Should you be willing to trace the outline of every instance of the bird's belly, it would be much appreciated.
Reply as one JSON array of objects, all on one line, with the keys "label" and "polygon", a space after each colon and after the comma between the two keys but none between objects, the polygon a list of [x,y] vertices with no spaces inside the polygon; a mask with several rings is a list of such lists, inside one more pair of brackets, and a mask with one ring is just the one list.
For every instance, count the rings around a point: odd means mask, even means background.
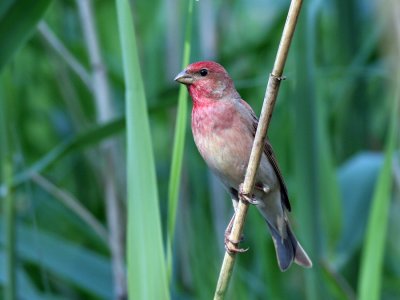
[{"label": "bird's belly", "polygon": [[195,141],[200,153],[211,170],[225,182],[230,185],[236,187],[243,181],[245,174],[250,154],[252,144],[252,140],[248,138],[246,140],[246,135],[242,135],[243,140],[237,140],[238,134],[230,129],[226,129],[219,132],[210,132],[206,133],[201,137],[195,137]]},{"label": "bird's belly", "polygon": [[[211,113],[204,109],[192,115],[192,130],[195,143],[200,153],[210,169],[219,177],[228,188],[232,187],[237,189],[244,180],[254,138],[249,129],[244,123],[237,120],[242,116],[235,115],[234,112],[225,109],[223,113],[217,115],[216,110]],[[262,155],[259,169],[256,178],[256,183],[259,182],[274,190],[277,185],[277,178],[274,170],[267,157]],[[236,118],[237,122],[233,122]]]}]

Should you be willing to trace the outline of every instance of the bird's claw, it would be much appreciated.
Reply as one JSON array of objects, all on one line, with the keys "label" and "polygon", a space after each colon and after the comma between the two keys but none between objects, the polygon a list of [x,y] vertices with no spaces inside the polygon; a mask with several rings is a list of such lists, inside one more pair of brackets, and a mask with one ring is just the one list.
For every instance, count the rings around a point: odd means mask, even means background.
[{"label": "bird's claw", "polygon": [[243,253],[249,250],[249,248],[240,248],[238,247],[239,243],[243,240],[243,236],[241,237],[239,241],[236,241],[229,239],[229,237],[225,235],[225,247],[226,251],[230,254],[241,253]]},{"label": "bird's claw", "polygon": [[239,240],[239,241],[231,239],[230,240],[229,234],[230,236],[230,232],[228,235],[226,232],[225,236],[225,240],[224,238],[225,245],[229,243],[236,245],[240,244],[239,243],[244,241],[244,235],[241,235],[240,239]]},{"label": "bird's claw", "polygon": [[231,219],[226,229],[224,237],[224,245],[226,250],[229,254],[240,253],[246,252],[249,248],[243,249],[238,247],[239,243],[243,241],[244,240],[244,236],[242,235],[238,241],[230,239],[230,235],[232,230],[233,223],[235,218],[235,214],[234,214]]},{"label": "bird's claw", "polygon": [[241,199],[249,203],[254,205],[258,204],[258,201],[248,194],[243,192],[243,184],[240,184],[239,189],[239,195],[240,199]]}]

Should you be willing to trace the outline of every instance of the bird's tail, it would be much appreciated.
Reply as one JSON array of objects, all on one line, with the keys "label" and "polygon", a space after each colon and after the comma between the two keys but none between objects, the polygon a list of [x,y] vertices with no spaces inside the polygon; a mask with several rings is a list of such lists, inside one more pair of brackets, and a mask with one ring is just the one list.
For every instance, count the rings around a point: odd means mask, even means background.
[{"label": "bird's tail", "polygon": [[276,252],[279,267],[281,271],[285,271],[289,268],[293,261],[297,264],[306,268],[312,267],[312,263],[310,259],[305,251],[297,240],[291,229],[289,224],[287,221],[285,222],[287,234],[285,238],[280,235],[276,228],[275,228],[267,221],[268,226],[270,230],[273,240]]}]

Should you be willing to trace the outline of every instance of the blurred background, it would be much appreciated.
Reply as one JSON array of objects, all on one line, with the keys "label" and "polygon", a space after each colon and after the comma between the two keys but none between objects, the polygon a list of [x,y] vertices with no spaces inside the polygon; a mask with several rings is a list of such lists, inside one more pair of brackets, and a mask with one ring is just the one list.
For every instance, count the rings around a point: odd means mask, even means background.
[{"label": "blurred background", "polygon": [[[125,270],[127,205],[126,179],[125,83],[116,2],[106,0],[43,0],[37,1],[3,0],[0,4],[0,139],[1,160],[0,290],[5,299],[125,299],[127,286]],[[296,234],[313,261],[315,267],[309,271],[293,265],[286,273],[279,272],[271,239],[263,220],[254,208],[250,208],[246,224],[244,246],[251,249],[238,257],[226,299],[400,299],[400,165],[399,161],[400,39],[400,5],[399,1],[313,0],[304,3],[284,73],[286,79],[282,84],[268,133],[286,181],[292,205],[291,219]],[[268,0],[190,1],[182,0],[130,1],[148,111],[157,182],[159,214],[164,250],[170,217],[176,220],[172,249],[172,268],[167,289],[171,299],[212,299],[224,252],[223,235],[233,211],[228,195],[206,167],[194,145],[189,123],[186,130],[176,216],[169,208],[169,190],[179,86],[172,79],[181,70],[185,33],[189,20],[188,5],[193,5],[190,61],[216,60],[228,70],[240,94],[259,115],[268,77],[271,72],[290,1]],[[152,263],[152,259],[139,246],[142,240],[134,240],[128,254]],[[141,277],[149,289],[158,289],[158,283]],[[146,199],[137,200],[146,215]],[[190,123],[191,102],[188,98],[187,118]],[[139,171],[131,170],[138,177],[143,176]],[[133,279],[137,270],[129,269]]]}]

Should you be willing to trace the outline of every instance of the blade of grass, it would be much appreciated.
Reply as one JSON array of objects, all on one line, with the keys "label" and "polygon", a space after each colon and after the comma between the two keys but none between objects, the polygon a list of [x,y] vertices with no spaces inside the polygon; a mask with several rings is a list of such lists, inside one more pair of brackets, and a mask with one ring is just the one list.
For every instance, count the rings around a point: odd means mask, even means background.
[{"label": "blade of grass", "polygon": [[340,273],[330,266],[328,262],[324,261],[321,264],[321,274],[323,275],[324,281],[331,294],[333,295],[334,299],[355,300],[356,298],[355,294],[351,287],[344,277],[342,277]]},{"label": "blade of grass", "polygon": [[[107,221],[109,244],[111,252],[115,299],[126,299],[127,292],[125,260],[125,246],[124,227],[123,220],[126,214],[122,211],[121,204],[121,200],[117,192],[117,177],[113,175],[117,169],[117,158],[119,151],[119,147],[115,140],[110,140],[101,144],[99,148],[99,153],[104,163],[100,165],[100,173],[102,178],[106,217]],[[96,19],[92,0],[76,0],[88,55],[90,59],[91,66],[91,85],[96,87],[93,91],[93,99],[96,109],[97,123],[101,124],[112,120],[115,115],[115,110],[111,95],[110,82],[107,70],[104,62],[99,40],[99,34],[95,24]]]},{"label": "blade of grass", "polygon": [[[36,162],[26,169],[14,175],[11,188],[17,187],[31,178],[35,174],[41,172],[61,159],[72,152],[81,150],[87,147],[92,146],[114,135],[119,133],[125,129],[125,117],[119,117],[105,124],[97,125],[90,129],[82,133],[79,133],[74,136],[67,138],[56,146]],[[156,113],[159,109],[162,110],[166,108],[163,106],[149,107],[149,113]],[[5,196],[5,185],[0,185],[0,197]],[[167,104],[168,108],[169,104]]]},{"label": "blade of grass", "polygon": [[90,76],[88,72],[85,68],[79,61],[68,49],[62,42],[55,34],[51,29],[46,22],[43,21],[38,25],[38,29],[44,39],[51,47],[65,62],[75,73],[82,81],[87,87],[91,91],[93,91],[93,86]]},{"label": "blade of grass", "polygon": [[5,245],[6,265],[5,263],[6,275],[6,281],[7,283],[4,289],[4,300],[11,300],[15,299],[16,293],[16,271],[15,242],[15,206],[11,188],[12,184],[12,163],[11,152],[9,142],[9,124],[7,121],[7,110],[6,97],[3,97],[2,92],[2,86],[0,86],[0,158],[1,166],[0,170],[1,174],[0,176],[1,181],[5,182],[5,188],[6,192],[3,199],[4,216],[6,240]]},{"label": "blade of grass", "polygon": [[[184,153],[185,135],[186,131],[187,109],[187,91],[185,86],[180,85],[179,92],[177,117],[176,119],[174,143],[168,190],[168,226],[167,253],[167,266],[169,279],[171,282],[172,270],[172,246],[174,239],[174,235],[176,219],[176,215],[181,177],[182,164]],[[183,53],[182,68],[185,68],[189,63],[191,43],[192,18],[193,12],[193,0],[188,1],[188,11]]]},{"label": "blade of grass", "polygon": [[328,128],[329,120],[327,112],[326,102],[321,101],[323,97],[318,97],[316,107],[317,111],[316,118],[317,126],[316,130],[318,158],[318,167],[320,187],[319,191],[321,202],[321,212],[323,228],[326,233],[325,236],[325,244],[324,251],[326,256],[334,256],[334,251],[340,235],[342,224],[342,216],[341,197],[338,180],[336,174],[336,170],[334,167],[332,151],[332,144],[328,132]]},{"label": "blade of grass", "polygon": [[0,46],[0,70],[4,67],[4,66],[18,49],[30,36],[34,31],[36,25],[42,17],[52,0],[17,0],[9,6],[7,11],[0,20]]},{"label": "blade of grass", "polygon": [[[380,292],[382,281],[382,269],[384,252],[385,248],[389,208],[391,196],[392,178],[392,165],[393,157],[399,132],[398,120],[400,92],[399,86],[393,96],[393,108],[391,112],[390,125],[385,154],[384,163],[379,175],[374,194],[370,213],[361,261],[360,274],[358,284],[359,300],[371,300],[380,299]],[[399,82],[399,76],[397,82]]]},{"label": "blade of grass", "polygon": [[337,247],[335,259],[331,264],[336,270],[342,270],[345,265],[349,263],[355,252],[360,249],[364,238],[368,219],[369,208],[372,201],[375,183],[376,184],[379,172],[382,168],[384,157],[384,153],[370,152],[362,152],[347,160],[338,170],[338,177],[340,184],[342,197],[343,217],[343,222],[341,237]]},{"label": "blade of grass", "polygon": [[169,299],[168,285],[161,229],[161,225],[158,201],[158,194],[152,145],[151,141],[146,99],[141,75],[135,35],[134,24],[130,5],[128,0],[116,0],[119,32],[121,43],[126,93],[127,155],[128,208],[127,249],[128,273],[128,291],[129,299]]},{"label": "blade of grass", "polygon": [[8,154],[2,161],[3,168],[2,169],[3,173],[3,177],[6,183],[7,189],[8,191],[4,199],[5,228],[6,232],[6,241],[5,245],[6,251],[6,262],[5,266],[7,275],[7,282],[6,287],[4,290],[4,299],[9,300],[15,299],[16,291],[16,276],[15,269],[16,265],[15,248],[15,208],[13,196],[12,191],[10,187],[12,182],[12,169],[11,158]]},{"label": "blade of grass", "polygon": [[[317,142],[316,124],[317,120],[316,115],[316,102],[315,91],[308,83],[313,82],[314,76],[314,66],[313,57],[310,51],[315,44],[313,40],[314,35],[310,36],[310,28],[307,23],[306,15],[305,13],[299,22],[299,37],[296,41],[297,48],[296,71],[295,75],[298,81],[296,89],[296,97],[299,101],[295,101],[294,106],[295,111],[294,120],[296,131],[294,135],[294,143],[296,146],[294,149],[294,171],[297,195],[295,204],[295,210],[298,215],[298,219],[301,227],[300,237],[312,260],[315,261],[318,255],[318,247],[317,242],[320,236],[318,220],[319,209],[317,205],[317,168],[315,159],[318,153],[316,148]],[[318,276],[316,270],[318,264],[314,264],[313,268],[305,272],[305,282],[307,299],[319,299],[319,292],[317,280]],[[296,209],[296,204],[301,202],[301,209]],[[310,8],[307,6],[307,13],[310,14]]]},{"label": "blade of grass", "polygon": [[[17,299],[42,300],[44,295],[39,293],[36,287],[26,272],[20,266],[16,271],[17,284],[19,288],[17,292],[16,290]],[[0,286],[7,286],[7,281],[5,271],[3,268],[0,268]],[[7,265],[6,257],[4,252],[0,250],[0,265],[2,266]]]},{"label": "blade of grass", "polygon": [[107,245],[109,235],[107,230],[86,207],[82,205],[80,201],[78,200],[68,192],[60,188],[44,177],[38,174],[34,174],[32,177],[33,181],[37,184],[44,190],[58,200],[69,209],[73,212],[95,232],[101,239]]},{"label": "blade of grass", "polygon": [[[40,173],[64,157],[72,152],[81,150],[87,147],[92,146],[108,138],[125,130],[125,116],[124,116],[113,119],[114,120],[104,124],[94,126],[94,127],[86,131],[67,138],[56,146],[50,151],[28,168],[14,175],[11,188],[17,187],[31,178],[35,173]],[[164,110],[166,107],[162,106],[149,107],[149,113],[155,113],[159,110]],[[0,185],[0,197],[4,196],[6,190],[4,185]],[[167,107],[171,105],[167,103]]]},{"label": "blade of grass", "polygon": [[[122,131],[125,125],[125,118],[119,118],[102,125],[98,125],[87,131],[68,138],[59,144],[40,159],[28,168],[15,175],[12,181],[12,188],[14,188],[29,180],[33,175],[41,172],[71,152],[76,151],[100,142],[105,139]],[[5,185],[0,185],[0,197],[4,196],[6,191]]]},{"label": "blade of grass", "polygon": [[[65,280],[69,284],[71,284],[92,294],[101,299],[112,299],[112,277],[109,258],[94,251],[88,249],[77,243],[44,231],[34,226],[29,226],[22,224],[18,224],[16,232],[19,238],[16,245],[16,252],[21,261],[40,266],[53,275],[61,281]],[[1,223],[0,228],[0,246],[3,246],[5,242],[3,232],[4,228]],[[5,221],[0,217],[1,222]]]}]

